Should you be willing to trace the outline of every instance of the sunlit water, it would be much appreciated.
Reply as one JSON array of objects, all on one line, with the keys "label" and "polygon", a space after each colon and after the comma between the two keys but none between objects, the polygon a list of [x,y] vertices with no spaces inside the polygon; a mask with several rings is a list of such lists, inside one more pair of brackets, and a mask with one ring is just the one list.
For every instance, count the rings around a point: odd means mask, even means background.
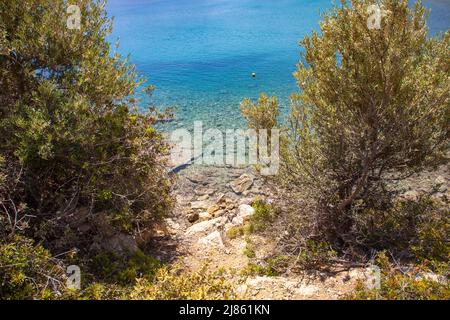
[{"label": "sunlit water", "polygon": [[[239,104],[244,97],[256,98],[261,91],[279,97],[282,114],[286,114],[289,107],[288,96],[297,89],[292,74],[299,59],[298,40],[318,27],[320,13],[332,7],[332,1],[326,0],[109,0],[108,13],[115,18],[111,43],[120,38],[120,52],[125,55],[131,54],[131,60],[148,80],[157,87],[151,102],[160,107],[174,106],[177,120],[170,127],[192,127],[193,120],[202,120],[206,127],[229,128],[242,126],[243,121],[240,115]],[[450,0],[424,1],[426,6],[432,9],[429,24],[431,34],[450,29]],[[252,77],[253,71],[257,77]]]}]

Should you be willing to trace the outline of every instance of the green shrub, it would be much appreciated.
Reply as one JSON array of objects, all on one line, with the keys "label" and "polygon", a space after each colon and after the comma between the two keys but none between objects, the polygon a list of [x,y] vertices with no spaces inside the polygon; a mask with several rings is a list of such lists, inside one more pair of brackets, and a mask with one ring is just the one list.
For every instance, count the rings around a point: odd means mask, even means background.
[{"label": "green shrub", "polygon": [[40,245],[34,245],[33,240],[18,236],[14,236],[6,242],[0,243],[0,299],[48,299],[56,297],[55,292],[64,288],[65,284],[65,270],[60,263],[54,260],[49,252]]},{"label": "green shrub", "polygon": [[249,232],[261,231],[267,228],[270,224],[270,223],[274,221],[275,215],[275,211],[273,207],[268,203],[262,200],[257,200],[251,205],[255,210],[254,214],[251,216],[248,229]]},{"label": "green shrub", "polygon": [[275,127],[277,123],[278,109],[278,101],[276,97],[269,97],[264,93],[260,95],[260,97],[255,105],[250,99],[246,99],[242,101],[241,106],[241,111],[243,116],[247,121],[250,128],[258,130],[263,129],[269,130]]},{"label": "green shrub", "polygon": [[244,231],[242,226],[236,226],[229,228],[226,233],[228,238],[230,239],[234,239],[240,236],[244,235]]},{"label": "green shrub", "polygon": [[[81,254],[87,254],[97,234],[125,232],[132,234],[150,228],[153,222],[166,214],[171,208],[170,181],[165,172],[165,157],[169,148],[160,133],[154,127],[161,115],[152,108],[146,113],[138,113],[139,102],[136,98],[144,81],[135,71],[135,67],[113,50],[107,39],[113,24],[107,16],[104,1],[89,0],[78,3],[82,16],[82,30],[67,30],[67,1],[51,0],[37,0],[23,1],[5,0],[0,3],[0,110],[0,202],[6,213],[0,217],[2,235],[25,230],[33,238],[43,242],[52,251],[59,252],[74,247],[81,248]],[[79,236],[78,225],[90,225],[92,231]],[[92,221],[102,220],[102,230],[97,230]],[[153,86],[143,90],[151,96]]]},{"label": "green shrub", "polygon": [[291,97],[292,109],[281,144],[281,163],[279,181],[295,193],[308,195],[308,200],[316,203],[315,218],[316,232],[332,245],[339,247],[346,243],[353,244],[359,242],[349,234],[354,224],[353,209],[363,207],[370,209],[380,210],[389,205],[395,195],[387,186],[391,179],[401,180],[410,174],[425,168],[448,162],[449,117],[450,81],[448,77],[450,63],[447,58],[450,54],[450,32],[434,38],[427,38],[426,11],[419,1],[414,7],[408,6],[408,0],[383,0],[383,17],[380,29],[369,29],[367,7],[374,2],[370,0],[351,0],[342,4],[323,16],[320,26],[320,32],[314,32],[300,41],[304,50],[295,75],[300,90]]},{"label": "green shrub", "polygon": [[243,252],[249,259],[252,259],[256,257],[256,253],[251,242],[247,241],[246,247],[245,248]]},{"label": "green shrub", "polygon": [[262,262],[257,263],[253,262],[248,263],[247,267],[241,272],[241,276],[268,276],[272,277],[274,276],[278,276],[285,270],[288,259],[284,256],[276,256],[268,258]]},{"label": "green shrub", "polygon": [[159,260],[145,254],[139,250],[130,256],[123,256],[111,253],[104,252],[94,256],[90,265],[90,269],[96,276],[96,280],[106,281],[108,283],[117,283],[121,285],[127,285],[134,284],[137,278],[144,278],[150,281],[152,281],[158,270],[164,266]]},{"label": "green shrub", "polygon": [[295,261],[297,265],[304,269],[311,270],[316,270],[329,267],[332,263],[334,258],[336,258],[337,254],[326,242],[308,239],[300,249],[300,250]]}]

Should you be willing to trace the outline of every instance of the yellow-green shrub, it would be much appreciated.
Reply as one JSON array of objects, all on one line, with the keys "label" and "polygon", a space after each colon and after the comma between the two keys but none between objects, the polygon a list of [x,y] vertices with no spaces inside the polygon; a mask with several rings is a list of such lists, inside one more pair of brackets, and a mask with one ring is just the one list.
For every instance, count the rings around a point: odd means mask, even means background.
[{"label": "yellow-green shrub", "polygon": [[130,256],[126,256],[105,252],[100,253],[93,257],[90,265],[90,269],[95,275],[97,280],[101,280],[110,283],[117,283],[121,285],[133,285],[137,278],[144,278],[151,282],[160,267],[164,266],[159,260],[147,255],[140,250],[138,250]]},{"label": "yellow-green shrub", "polygon": [[[395,268],[389,261],[385,253],[380,253],[375,261],[381,270],[380,288],[368,289],[362,281],[358,283],[353,293],[346,296],[345,299],[372,300],[450,300],[450,287],[447,274],[441,275],[437,275],[441,280],[432,279],[424,274],[429,270],[416,267],[414,272],[402,272]],[[448,271],[448,263],[447,265],[447,273]]]},{"label": "yellow-green shrub", "polygon": [[47,299],[56,297],[55,291],[64,289],[65,284],[64,280],[65,270],[62,265],[52,258],[51,254],[40,245],[35,245],[32,240],[18,236],[13,236],[6,242],[3,241],[0,245],[0,299]]},{"label": "yellow-green shrub", "polygon": [[161,268],[156,274],[154,282],[151,282],[147,279],[142,278],[137,280],[136,284],[130,295],[131,299],[144,300],[206,300],[225,300],[238,298],[235,289],[231,281],[227,279],[226,273],[222,271],[212,272],[207,272],[207,266],[204,267],[198,271],[190,273],[182,273],[178,268]]},{"label": "yellow-green shrub", "polygon": [[251,205],[255,210],[254,214],[251,216],[249,224],[250,224],[247,229],[249,232],[260,231],[264,230],[274,220],[275,216],[275,211],[273,207],[268,203],[262,200],[258,199]]}]

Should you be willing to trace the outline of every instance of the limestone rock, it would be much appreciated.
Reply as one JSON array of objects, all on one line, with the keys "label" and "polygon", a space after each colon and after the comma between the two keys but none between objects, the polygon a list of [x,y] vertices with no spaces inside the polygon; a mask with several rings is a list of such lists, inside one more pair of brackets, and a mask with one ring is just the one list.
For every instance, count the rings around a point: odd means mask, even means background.
[{"label": "limestone rock", "polygon": [[194,191],[195,194],[199,196],[204,195],[213,195],[215,192],[215,190],[213,189],[201,186],[199,187],[197,187]]},{"label": "limestone rock", "polygon": [[206,195],[199,196],[197,200],[200,201],[204,201],[208,199],[209,197],[209,195],[205,194]]},{"label": "limestone rock", "polygon": [[220,208],[217,204],[213,204],[215,205],[210,206],[207,210],[208,213],[213,214],[221,209]]},{"label": "limestone rock", "polygon": [[232,219],[231,224],[234,226],[238,226],[242,225],[247,221],[249,220],[251,216],[255,213],[255,209],[249,205],[243,204],[239,206],[238,214]]},{"label": "limestone rock", "polygon": [[239,207],[239,209],[238,216],[243,218],[244,220],[245,221],[249,219],[255,212],[255,210],[252,206],[245,204],[241,204]]},{"label": "limestone rock", "polygon": [[254,178],[247,174],[243,174],[238,178],[230,183],[230,186],[235,193],[237,194],[241,194],[250,188],[253,184]]},{"label": "limestone rock", "polygon": [[207,208],[211,206],[211,202],[204,200],[200,200],[202,201],[197,201],[191,202],[191,208],[194,209],[202,209],[206,210]]},{"label": "limestone rock", "polygon": [[418,191],[410,190],[412,191],[408,191],[405,193],[403,195],[404,198],[411,201],[417,201],[420,197],[420,193]]},{"label": "limestone rock", "polygon": [[209,212],[205,211],[203,211],[199,213],[199,218],[202,220],[208,220],[212,218],[212,216]]},{"label": "limestone rock", "polygon": [[221,217],[219,217],[214,219],[201,222],[198,223],[193,225],[186,230],[186,235],[192,235],[198,233],[205,233],[209,231],[215,227],[220,225],[222,220]]},{"label": "limestone rock", "polygon": [[227,212],[224,210],[217,210],[219,211],[215,211],[213,214],[214,217],[221,217]]},{"label": "limestone rock", "polygon": [[199,239],[198,243],[209,247],[212,246],[223,248],[225,247],[223,241],[221,234],[219,231],[214,231],[208,235],[200,239]]}]

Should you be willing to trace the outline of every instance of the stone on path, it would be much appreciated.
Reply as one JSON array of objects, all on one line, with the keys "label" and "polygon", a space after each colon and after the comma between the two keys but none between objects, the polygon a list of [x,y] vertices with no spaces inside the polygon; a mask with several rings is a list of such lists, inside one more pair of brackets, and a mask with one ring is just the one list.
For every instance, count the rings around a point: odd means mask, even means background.
[{"label": "stone on path", "polygon": [[213,204],[215,205],[210,206],[207,210],[208,213],[213,214],[218,211],[220,210],[220,206],[217,205],[217,204]]},{"label": "stone on path", "polygon": [[216,246],[221,248],[225,247],[223,241],[221,234],[219,231],[214,231],[208,235],[200,239],[199,239],[198,243],[207,246]]},{"label": "stone on path", "polygon": [[199,214],[196,212],[192,212],[194,213],[189,213],[187,216],[188,221],[192,223],[193,223],[199,219]]},{"label": "stone on path", "polygon": [[203,200],[199,200],[201,201],[197,201],[191,202],[191,208],[194,209],[203,209],[205,210],[213,204],[209,201]]},{"label": "stone on path", "polygon": [[249,205],[243,204],[239,206],[239,210],[237,216],[236,216],[232,219],[231,224],[234,226],[238,226],[242,225],[247,221],[249,220],[251,216],[255,213],[255,209]]},{"label": "stone on path", "polygon": [[230,183],[230,186],[235,193],[237,194],[241,194],[248,190],[253,184],[254,178],[247,174],[242,174],[240,177]]},{"label": "stone on path", "polygon": [[215,227],[220,225],[222,219],[223,218],[219,217],[214,219],[201,222],[200,222],[189,227],[186,231],[186,235],[192,235],[198,233],[205,233],[209,231]]},{"label": "stone on path", "polygon": [[206,195],[213,195],[215,192],[215,190],[213,189],[201,186],[199,187],[197,187],[194,191],[195,194],[199,196]]},{"label": "stone on path", "polygon": [[197,200],[200,201],[204,201],[208,199],[209,197],[209,195],[205,194],[206,195],[199,196]]},{"label": "stone on path", "polygon": [[212,216],[209,212],[205,211],[199,213],[199,218],[202,220],[208,220],[212,218]]}]

